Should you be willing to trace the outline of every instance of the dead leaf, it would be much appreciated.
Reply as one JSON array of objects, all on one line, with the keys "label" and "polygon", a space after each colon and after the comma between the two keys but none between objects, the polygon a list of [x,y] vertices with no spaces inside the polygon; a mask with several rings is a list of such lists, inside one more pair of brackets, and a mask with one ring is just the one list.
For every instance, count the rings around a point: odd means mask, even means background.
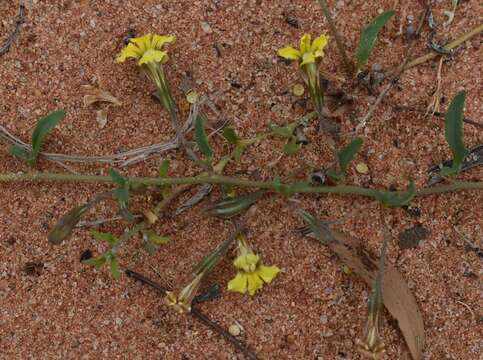
[{"label": "dead leaf", "polygon": [[[425,342],[424,325],[422,317],[416,301],[407,284],[402,276],[392,264],[388,263],[385,268],[384,277],[385,279],[382,287],[383,301],[386,308],[393,317],[398,320],[398,325],[405,339],[413,359],[418,360],[422,359],[422,350]],[[378,259],[364,249],[361,244],[357,239],[349,237],[340,232],[329,229],[328,225],[324,226],[321,222],[323,229],[317,232],[318,240],[329,247],[333,252],[371,287],[378,273]],[[307,231],[303,232],[307,235]]]},{"label": "dead leaf", "polygon": [[96,120],[99,125],[99,126],[102,130],[106,125],[108,120],[107,117],[107,112],[105,109],[101,109],[96,111]]},{"label": "dead leaf", "polygon": [[121,106],[123,104],[119,100],[107,91],[91,85],[83,85],[82,87],[85,94],[83,98],[84,106],[85,108],[95,103],[100,102],[106,102],[111,103],[117,106]]}]

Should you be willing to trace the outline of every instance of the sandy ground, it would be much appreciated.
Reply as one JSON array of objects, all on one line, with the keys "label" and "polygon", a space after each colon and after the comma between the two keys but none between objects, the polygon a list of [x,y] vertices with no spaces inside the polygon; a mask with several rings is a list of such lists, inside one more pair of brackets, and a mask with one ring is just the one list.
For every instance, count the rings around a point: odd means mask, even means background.
[{"label": "sandy ground", "polygon": [[[27,142],[37,118],[51,111],[65,108],[68,116],[44,144],[50,152],[91,155],[106,154],[168,140],[175,136],[166,115],[150,97],[153,88],[138,72],[133,63],[118,65],[113,62],[130,28],[140,35],[148,32],[177,35],[177,43],[169,48],[171,60],[166,66],[178,103],[185,101],[178,87],[182,73],[189,70],[198,82],[200,93],[224,92],[217,102],[224,115],[244,137],[266,130],[269,123],[285,124],[307,111],[295,105],[291,87],[299,81],[295,67],[278,62],[276,49],[296,42],[305,31],[314,34],[329,32],[317,2],[305,0],[287,1],[244,0],[208,1],[108,1],[32,0],[25,25],[10,52],[0,58],[0,123]],[[243,357],[220,337],[197,322],[167,309],[158,295],[125,277],[115,282],[106,269],[95,270],[82,265],[78,259],[86,248],[97,254],[104,248],[82,228],[63,246],[55,247],[47,243],[46,232],[64,212],[105,189],[105,185],[23,184],[0,184],[0,359],[46,358],[234,359]],[[250,241],[268,264],[276,264],[283,269],[278,278],[253,298],[223,291],[220,298],[200,306],[210,317],[226,327],[237,321],[243,326],[242,338],[261,359],[360,359],[354,344],[365,324],[368,289],[361,280],[342,271],[341,264],[329,250],[293,231],[302,223],[284,199],[262,199],[246,216]],[[400,209],[385,210],[385,222],[391,226],[390,259],[406,278],[422,310],[427,335],[424,359],[478,359],[483,349],[481,334],[481,259],[453,229],[480,246],[483,233],[483,193],[463,192],[414,200],[422,215],[415,217]],[[352,165],[347,182],[382,188],[405,188],[409,177],[423,187],[429,167],[450,156],[441,119],[418,112],[396,111],[395,105],[425,109],[436,86],[436,60],[406,71],[397,88],[378,109],[364,132],[365,143],[357,159],[369,165],[369,175],[358,174]],[[145,274],[163,284],[181,285],[192,266],[210,249],[229,235],[231,223],[210,217],[199,206],[174,219],[165,218],[156,230],[174,239],[152,256],[144,255],[137,238],[121,251],[121,265]],[[407,44],[397,33],[410,16],[417,20],[422,8],[419,1],[339,1],[329,1],[351,54],[355,49],[360,28],[381,9],[396,8],[396,17],[383,33],[370,61],[390,70],[400,63]],[[303,207],[325,219],[344,219],[336,228],[364,240],[369,248],[379,252],[383,227],[378,204],[358,197],[324,196],[296,196]],[[280,155],[281,142],[272,138],[249,149],[240,166],[229,165],[228,174],[247,173],[254,179],[268,179],[277,173],[285,175],[302,160],[323,165],[332,161],[328,146],[312,126],[308,133],[310,144],[295,156],[282,159],[273,169],[266,165]],[[462,45],[454,60],[443,65],[442,92],[446,105],[459,89],[467,90],[466,116],[481,123],[482,63],[481,37]],[[103,130],[98,127],[93,109],[82,107],[81,85],[98,83],[122,100],[123,106],[109,109],[109,122]],[[462,1],[450,30],[440,32],[442,43],[464,33],[481,23],[481,6],[477,0]],[[382,334],[387,346],[386,359],[409,359],[409,353],[397,326],[386,315]],[[401,250],[396,243],[400,232],[420,222],[430,234],[418,248]],[[328,47],[323,69],[338,87],[344,88],[344,72],[333,40]],[[0,2],[0,42],[11,32],[17,8],[16,1]],[[226,284],[234,275],[231,253],[209,277],[207,283]],[[178,150],[165,155],[174,163],[172,175],[193,175],[196,170]],[[123,170],[126,175],[156,175],[159,157]],[[29,170],[4,150],[0,152],[0,172],[9,173]],[[482,130],[465,124],[465,141],[468,147],[483,143]],[[366,91],[355,90],[355,117],[365,113],[370,103]],[[91,219],[109,217],[116,212],[112,202],[97,207]],[[341,145],[347,142],[353,125],[348,114],[341,120]],[[106,174],[106,165],[74,166],[77,171],[94,174]],[[440,25],[450,1],[435,1],[435,17]],[[121,234],[126,225],[120,222],[102,226],[100,230]],[[40,160],[38,167],[46,171],[65,171],[55,164]],[[463,176],[470,181],[483,178],[482,169],[474,169]],[[220,139],[214,140],[217,157],[229,149]],[[416,56],[427,52],[422,38],[414,49]],[[38,264],[34,272],[24,271],[29,261]],[[287,23],[286,18],[298,19],[298,28]],[[211,200],[219,198],[219,191],[214,191]]]}]

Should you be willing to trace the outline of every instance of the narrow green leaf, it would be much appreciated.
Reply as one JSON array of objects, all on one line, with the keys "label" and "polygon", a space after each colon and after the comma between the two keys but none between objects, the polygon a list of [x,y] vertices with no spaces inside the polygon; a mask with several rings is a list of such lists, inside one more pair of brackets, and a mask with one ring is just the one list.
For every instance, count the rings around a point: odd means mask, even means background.
[{"label": "narrow green leaf", "polygon": [[112,276],[117,280],[121,277],[121,275],[119,271],[119,266],[117,258],[114,254],[111,253],[110,260],[110,268]]},{"label": "narrow green leaf", "polygon": [[359,150],[362,145],[363,141],[361,138],[355,138],[352,142],[345,147],[337,154],[342,175],[344,176],[346,173],[348,165],[353,159]]},{"label": "narrow green leaf", "polygon": [[259,190],[250,194],[242,196],[221,201],[222,202],[217,203],[210,208],[209,211],[212,215],[218,216],[224,218],[228,218],[234,216],[238,214],[242,211],[246,209],[258,200],[265,192],[264,190]]},{"label": "narrow green leaf", "polygon": [[51,113],[38,121],[32,135],[32,151],[31,158],[33,162],[37,159],[39,153],[44,139],[49,132],[51,130],[56,127],[59,122],[65,117],[65,111],[57,111]]},{"label": "narrow green leaf", "polygon": [[28,162],[30,162],[30,155],[25,149],[21,147],[16,145],[12,145],[9,150],[11,154],[21,160]]},{"label": "narrow green leaf", "polygon": [[296,153],[302,146],[301,144],[297,144],[296,141],[295,137],[292,137],[289,142],[284,145],[283,148],[283,152],[288,155],[292,155]]},{"label": "narrow green leaf", "polygon": [[228,250],[230,246],[236,239],[238,234],[236,233],[218,245],[211,253],[207,255],[197,264],[193,270],[193,273],[197,275],[203,272],[205,275],[213,269],[225,255]]},{"label": "narrow green leaf", "polygon": [[164,178],[168,177],[168,173],[170,164],[170,161],[166,159],[162,161],[159,167],[159,177]]},{"label": "narrow green leaf", "polygon": [[168,236],[161,236],[152,231],[146,231],[142,233],[147,237],[147,238],[149,241],[157,245],[160,245],[168,243],[170,241],[170,237]]},{"label": "narrow green leaf", "polygon": [[359,69],[363,67],[367,62],[370,54],[374,46],[379,32],[382,28],[391,18],[395,14],[395,10],[389,10],[384,12],[375,18],[372,22],[365,26],[361,33],[359,44],[356,55],[358,65]]},{"label": "narrow green leaf", "polygon": [[445,137],[447,142],[450,147],[453,154],[452,166],[451,169],[443,172],[447,175],[451,173],[460,173],[462,163],[468,152],[464,144],[463,133],[463,114],[465,99],[465,91],[460,91],[453,99],[445,115]]},{"label": "narrow green leaf", "polygon": [[271,124],[270,127],[270,129],[272,133],[272,135],[278,136],[284,138],[289,138],[293,137],[293,128],[292,130],[289,126],[281,127]]},{"label": "narrow green leaf", "polygon": [[240,162],[242,154],[243,154],[244,148],[243,146],[237,145],[236,145],[233,151],[233,157],[235,162],[238,163]]},{"label": "narrow green leaf", "polygon": [[109,174],[113,182],[120,186],[121,187],[125,186],[127,181],[126,180],[117,170],[111,168],[110,170],[109,168]]},{"label": "narrow green leaf", "polygon": [[413,198],[416,194],[416,189],[415,185],[412,180],[409,185],[408,190],[404,192],[394,191],[396,192],[388,192],[373,190],[373,194],[376,199],[382,203],[387,206],[394,207],[398,207],[408,205]]},{"label": "narrow green leaf", "polygon": [[223,130],[223,137],[230,143],[234,145],[236,145],[239,139],[240,139],[237,135],[234,129],[230,127],[225,127]]},{"label": "narrow green leaf", "polygon": [[111,246],[113,246],[120,240],[112,234],[110,233],[105,233],[92,230],[91,232],[95,239],[100,241],[104,241],[108,243]]},{"label": "narrow green leaf", "polygon": [[196,142],[202,154],[206,156],[210,160],[213,156],[213,152],[208,140],[204,127],[204,122],[202,117],[198,116],[195,121],[195,136]]},{"label": "narrow green leaf", "polygon": [[342,173],[340,173],[331,168],[332,169],[328,169],[325,173],[330,179],[337,183],[344,179],[344,174]]},{"label": "narrow green leaf", "polygon": [[106,262],[106,260],[107,260],[105,255],[100,255],[102,256],[95,257],[85,260],[82,261],[83,264],[96,267],[97,269],[103,266]]},{"label": "narrow green leaf", "polygon": [[80,220],[85,213],[91,208],[91,204],[87,204],[75,207],[69,211],[63,216],[59,220],[53,227],[48,234],[48,241],[53,244],[60,244],[70,236],[74,228]]}]

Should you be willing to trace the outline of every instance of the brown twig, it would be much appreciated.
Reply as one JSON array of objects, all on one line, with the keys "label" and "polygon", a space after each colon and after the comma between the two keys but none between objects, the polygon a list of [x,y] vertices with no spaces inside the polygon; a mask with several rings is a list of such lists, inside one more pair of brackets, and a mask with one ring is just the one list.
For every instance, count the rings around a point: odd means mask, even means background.
[{"label": "brown twig", "polygon": [[25,21],[25,7],[22,2],[23,1],[20,1],[18,13],[15,23],[14,31],[12,32],[5,42],[0,48],[0,56],[1,56],[7,53],[20,32],[22,26]]},{"label": "brown twig", "polygon": [[[393,80],[389,82],[380,94],[365,116],[361,119],[359,123],[356,127],[355,132],[357,133],[365,127],[368,121],[372,116],[375,110],[382,101],[387,94],[397,82],[402,74],[405,70],[405,67],[409,60],[415,44],[414,40],[410,45],[406,53],[405,59],[395,72]],[[416,31],[416,35],[420,33],[425,20],[428,9],[427,10],[427,6],[423,11],[420,17],[418,27]]]},{"label": "brown twig", "polygon": [[[192,316],[216,332],[224,338],[233,345],[246,356],[247,359],[253,360],[257,360],[257,357],[248,349],[235,337],[230,334],[226,330],[216,323],[211,320],[200,310],[192,306],[190,313]],[[127,269],[125,272],[127,276],[132,278],[142,283],[151,287],[159,292],[164,296],[165,296],[168,290],[160,285],[140,274],[131,270]]]},{"label": "brown twig", "polygon": [[[456,39],[448,44],[444,46],[444,49],[449,50],[453,49],[457,47],[473,37],[480,34],[483,30],[483,24],[480,25]],[[436,58],[439,54],[432,51],[427,54],[417,58],[411,61],[405,65],[404,70],[408,69],[421,64],[432,59]]]}]

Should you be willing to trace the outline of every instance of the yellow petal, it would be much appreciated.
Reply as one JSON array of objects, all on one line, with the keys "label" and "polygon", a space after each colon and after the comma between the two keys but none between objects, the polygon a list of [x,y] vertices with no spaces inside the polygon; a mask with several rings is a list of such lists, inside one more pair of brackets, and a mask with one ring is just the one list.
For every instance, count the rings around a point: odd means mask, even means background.
[{"label": "yellow petal", "polygon": [[309,52],[303,54],[303,60],[301,64],[299,65],[302,66],[308,64],[315,63],[316,58],[315,57],[313,53]]},{"label": "yellow petal", "polygon": [[258,271],[258,275],[262,278],[264,282],[269,283],[275,278],[280,271],[280,269],[276,266],[268,266],[260,265]]},{"label": "yellow petal", "polygon": [[255,294],[257,290],[261,289],[263,286],[263,280],[259,277],[258,272],[254,272],[256,273],[252,273],[246,274],[247,279],[248,283],[248,291],[251,296]]},{"label": "yellow petal", "polygon": [[329,38],[328,36],[322,35],[321,35],[313,41],[311,49],[313,53],[314,53],[316,58],[319,57],[323,57],[324,55],[324,51],[323,51],[328,42]]},{"label": "yellow petal", "polygon": [[138,63],[139,63],[139,65],[151,63],[159,63],[163,62],[164,59],[168,52],[151,49],[148,49],[142,56]]},{"label": "yellow petal", "polygon": [[138,59],[140,58],[142,54],[139,49],[138,47],[131,43],[129,43],[121,52],[116,59],[116,62],[119,63],[123,62],[127,59],[129,58]]},{"label": "yellow petal", "polygon": [[235,267],[238,269],[243,270],[247,272],[251,272],[255,270],[260,258],[259,256],[252,253],[248,253],[248,254],[241,255],[236,258],[234,262]]},{"label": "yellow petal", "polygon": [[147,51],[150,48],[152,41],[151,42],[152,35],[150,34],[144,36],[131,39],[130,42],[136,44],[139,49],[140,52],[143,53]]},{"label": "yellow petal", "polygon": [[303,54],[310,51],[311,47],[311,38],[310,34],[304,34],[302,38],[300,40],[300,52]]},{"label": "yellow petal", "polygon": [[301,52],[291,47],[286,47],[284,48],[283,48],[278,51],[278,55],[283,58],[291,60],[297,60],[301,58]]},{"label": "yellow petal", "polygon": [[169,43],[171,44],[175,42],[176,38],[175,36],[157,35],[153,35],[152,40],[152,47],[155,49],[160,50],[164,44]]},{"label": "yellow petal", "polygon": [[237,273],[237,275],[233,279],[229,281],[228,286],[228,290],[231,291],[238,292],[243,294],[246,293],[247,289],[247,280],[248,280],[246,275],[241,273]]}]

